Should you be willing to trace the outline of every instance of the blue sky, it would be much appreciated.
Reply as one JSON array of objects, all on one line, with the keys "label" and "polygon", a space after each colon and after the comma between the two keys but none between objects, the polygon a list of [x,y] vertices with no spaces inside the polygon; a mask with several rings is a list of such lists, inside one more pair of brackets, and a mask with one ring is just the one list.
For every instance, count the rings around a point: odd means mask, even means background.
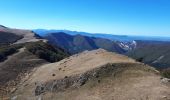
[{"label": "blue sky", "polygon": [[89,32],[98,33],[106,33],[117,34],[139,35],[162,36],[170,36],[170,0],[0,0],[0,24],[11,27],[18,28],[34,29],[38,28],[55,29],[65,29],[72,30]]}]

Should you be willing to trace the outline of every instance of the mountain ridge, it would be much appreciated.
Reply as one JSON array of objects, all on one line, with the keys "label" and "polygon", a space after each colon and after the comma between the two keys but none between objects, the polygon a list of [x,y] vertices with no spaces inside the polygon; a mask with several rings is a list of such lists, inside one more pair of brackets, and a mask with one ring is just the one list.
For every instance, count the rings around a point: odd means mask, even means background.
[{"label": "mountain ridge", "polygon": [[[159,50],[162,53],[161,47],[165,50],[169,50],[166,43],[162,45],[160,42],[152,43],[153,41],[146,45],[147,41],[140,43],[139,41],[127,42],[112,41],[108,39],[99,38],[80,35],[70,35],[61,32],[48,34],[46,38],[40,36],[34,32],[30,30],[11,29],[4,27],[0,27],[5,33],[1,35],[5,35],[6,39],[7,38],[13,37],[7,33],[14,35],[23,36],[23,38],[16,41],[8,42],[4,44],[0,44],[0,58],[4,59],[0,63],[0,99],[25,100],[29,99],[48,100],[91,100],[125,100],[129,99],[130,100],[135,99],[139,100],[143,99],[150,100],[163,100],[170,99],[170,80],[168,79],[169,75],[166,69],[163,74],[147,64],[141,63],[143,59],[137,59],[135,60],[124,55],[116,53],[127,53],[128,50],[133,51],[136,55],[135,50],[142,51],[142,53]],[[159,55],[158,57],[151,55],[156,63],[163,60],[165,56]],[[75,54],[71,56],[67,51],[74,51]],[[162,54],[160,53],[156,52],[156,54]],[[147,54],[149,57],[151,53]],[[0,35],[0,40],[2,38]],[[155,43],[155,46],[152,45]],[[123,50],[127,50],[126,52]],[[157,58],[155,61],[155,57]],[[164,76],[168,78],[164,78]]]},{"label": "mountain ridge", "polygon": [[43,38],[47,39],[50,44],[55,45],[61,47],[65,49],[69,52],[73,54],[81,52],[85,50],[92,50],[100,48],[106,49],[106,50],[115,52],[122,53],[126,51],[120,47],[116,42],[108,40],[108,39],[99,38],[84,36],[79,34],[74,36],[61,32],[57,33],[51,33],[44,36]]},{"label": "mountain ridge", "polygon": [[122,55],[106,51],[102,49],[97,49],[99,50],[87,51],[83,52],[62,60],[62,61],[50,64],[47,64],[38,68],[20,88],[12,95],[18,99],[27,99],[27,96],[31,97],[31,99],[49,99],[54,100],[58,99],[63,100],[67,99],[74,100],[79,100],[80,98],[83,100],[94,100],[95,98],[108,100],[114,99],[119,100],[126,100],[132,98],[138,99],[142,99],[149,98],[149,100],[157,100],[164,99],[164,97],[169,98],[168,93],[170,93],[169,88],[162,84],[160,79],[159,72],[153,68],[147,65],[137,62],[132,59]]},{"label": "mountain ridge", "polygon": [[146,40],[155,41],[170,41],[170,37],[167,37],[163,36],[165,37],[157,36],[137,36],[121,35],[117,35],[102,33],[96,33],[80,32],[76,31],[64,30],[54,30],[38,29],[34,29],[33,31],[41,36],[45,36],[43,35],[50,33],[62,32],[72,35],[76,35],[78,34],[91,37],[102,38],[108,39],[114,41],[127,42],[131,42],[135,40],[144,40],[148,41]]},{"label": "mountain ridge", "polygon": [[1,26],[0,28],[0,32],[4,32],[0,34],[1,35],[5,34],[6,33],[19,36],[23,38],[17,39],[15,40],[17,41],[13,41],[17,44],[19,44],[27,42],[32,42],[36,41],[34,42],[39,41],[42,39],[37,39],[36,35],[35,34],[32,30],[19,29],[4,27],[6,26]]}]

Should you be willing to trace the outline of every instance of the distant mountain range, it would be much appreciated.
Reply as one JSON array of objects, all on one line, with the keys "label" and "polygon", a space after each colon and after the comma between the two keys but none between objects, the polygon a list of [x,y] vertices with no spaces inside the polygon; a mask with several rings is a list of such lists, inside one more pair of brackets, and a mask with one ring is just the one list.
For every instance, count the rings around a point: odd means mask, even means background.
[{"label": "distant mountain range", "polygon": [[50,44],[64,48],[66,50],[72,54],[78,53],[86,50],[92,50],[102,48],[109,51],[120,53],[125,53],[126,51],[122,48],[121,47],[118,43],[107,39],[101,38],[97,38],[93,37],[85,36],[78,34],[80,35],[70,35],[62,32],[58,32],[56,33],[51,33],[41,36],[45,39],[47,39]]},{"label": "distant mountain range", "polygon": [[78,35],[78,34],[86,36],[94,37],[99,38],[103,38],[115,41],[127,42],[131,42],[135,40],[143,40],[147,41],[145,40],[156,41],[170,41],[170,37],[166,37],[152,36],[137,36],[121,35],[116,35],[108,34],[100,33],[96,33],[80,32],[76,31],[64,30],[52,30],[40,29],[37,29],[33,30],[33,31],[41,36],[43,36],[49,33],[63,32],[71,35]]},{"label": "distant mountain range", "polygon": [[[73,54],[84,51],[85,50],[91,50],[95,49],[102,48],[109,51],[114,52],[120,53],[126,55],[144,63],[154,66],[159,69],[163,69],[169,67],[170,65],[169,61],[170,59],[170,52],[169,54],[170,48],[170,43],[169,38],[161,37],[145,37],[125,36],[121,36],[106,34],[93,34],[82,32],[71,31],[65,30],[34,30],[34,32],[38,34],[42,37],[48,40],[50,44],[56,45],[63,48],[69,52]],[[54,33],[49,33],[51,32],[56,32]]]}]

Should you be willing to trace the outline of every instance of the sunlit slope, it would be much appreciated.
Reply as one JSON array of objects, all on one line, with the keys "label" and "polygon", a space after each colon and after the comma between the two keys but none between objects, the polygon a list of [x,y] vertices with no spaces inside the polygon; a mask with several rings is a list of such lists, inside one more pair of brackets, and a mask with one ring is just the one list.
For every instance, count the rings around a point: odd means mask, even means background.
[{"label": "sunlit slope", "polygon": [[42,66],[36,69],[28,79],[28,80],[20,85],[17,90],[12,96],[12,98],[23,99],[30,99],[59,100],[125,100],[129,99],[142,100],[140,99],[149,100],[160,100],[166,98],[170,95],[170,90],[168,86],[161,82],[160,76],[158,71],[153,68],[149,66],[135,61],[125,56],[109,52],[102,49],[97,49],[99,50],[88,51],[78,54],[72,56],[61,61],[56,63],[48,64]]}]

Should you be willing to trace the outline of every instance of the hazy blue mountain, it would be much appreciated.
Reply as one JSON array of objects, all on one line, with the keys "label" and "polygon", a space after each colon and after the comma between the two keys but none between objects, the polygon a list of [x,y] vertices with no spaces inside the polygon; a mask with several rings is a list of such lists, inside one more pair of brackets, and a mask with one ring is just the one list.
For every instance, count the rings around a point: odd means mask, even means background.
[{"label": "hazy blue mountain", "polygon": [[63,30],[50,30],[40,29],[37,29],[33,30],[33,31],[41,36],[44,36],[45,34],[58,32],[62,32],[72,35],[78,35],[78,34],[86,36],[101,38],[109,39],[115,41],[130,42],[134,40],[143,40],[158,41],[170,41],[170,37],[166,37],[152,36],[136,36],[120,35],[105,34],[99,33],[95,33],[79,32],[75,31]]}]

